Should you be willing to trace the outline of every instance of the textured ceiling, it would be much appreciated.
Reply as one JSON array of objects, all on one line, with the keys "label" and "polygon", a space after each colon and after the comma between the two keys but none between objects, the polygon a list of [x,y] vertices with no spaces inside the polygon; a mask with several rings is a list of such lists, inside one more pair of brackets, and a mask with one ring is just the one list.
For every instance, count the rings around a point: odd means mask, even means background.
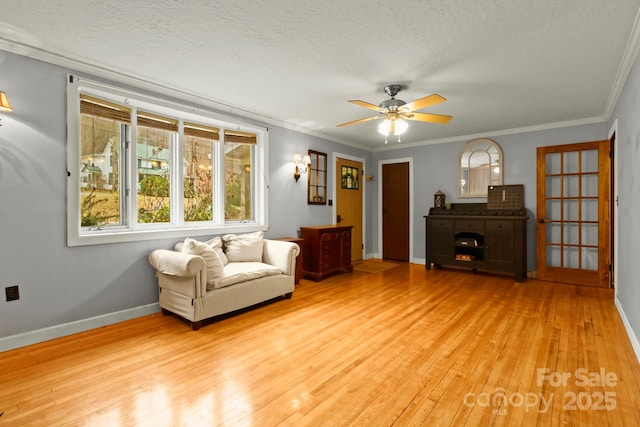
[{"label": "textured ceiling", "polygon": [[408,102],[436,92],[449,101],[420,111],[454,116],[446,125],[412,122],[403,138],[402,146],[528,129],[601,121],[607,119],[637,51],[634,27],[640,0],[560,0],[513,1],[509,0],[402,0],[393,2],[378,0],[252,0],[224,1],[196,0],[107,2],[103,0],[0,0],[0,48],[107,76],[132,77],[229,106],[272,123],[304,130],[337,141],[376,150],[384,146],[384,138],[376,132],[377,121],[341,128],[337,124],[377,114],[346,101],[352,98],[377,104],[388,98],[382,88],[396,82],[406,87],[397,97]]}]

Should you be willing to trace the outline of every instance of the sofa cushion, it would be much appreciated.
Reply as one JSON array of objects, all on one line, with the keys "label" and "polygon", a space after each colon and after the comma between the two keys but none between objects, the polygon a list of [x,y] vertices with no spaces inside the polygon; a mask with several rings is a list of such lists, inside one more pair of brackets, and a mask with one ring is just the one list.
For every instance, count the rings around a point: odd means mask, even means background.
[{"label": "sofa cushion", "polygon": [[221,238],[219,237],[214,237],[206,242],[207,244],[211,246],[218,255],[222,261],[223,265],[227,265],[229,261],[223,250],[223,243]]},{"label": "sofa cushion", "polygon": [[224,251],[230,263],[231,262],[262,262],[263,246],[263,231],[250,233],[239,235],[233,234],[229,234],[222,237],[225,249]]},{"label": "sofa cushion", "polygon": [[181,252],[201,256],[205,261],[207,273],[207,289],[212,289],[218,287],[222,281],[224,276],[224,266],[222,261],[214,249],[209,244],[195,240],[190,238],[186,238],[181,248]]},{"label": "sofa cushion", "polygon": [[224,267],[224,276],[219,285],[214,287],[219,288],[229,286],[234,284],[267,276],[283,274],[279,268],[260,262],[231,262]]}]

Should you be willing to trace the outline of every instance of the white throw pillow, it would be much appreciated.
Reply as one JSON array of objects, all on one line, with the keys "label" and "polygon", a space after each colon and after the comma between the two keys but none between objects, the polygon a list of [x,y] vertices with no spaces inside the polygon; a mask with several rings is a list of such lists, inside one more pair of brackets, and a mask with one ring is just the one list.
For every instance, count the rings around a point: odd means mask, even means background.
[{"label": "white throw pillow", "polygon": [[229,261],[227,257],[223,251],[223,246],[222,239],[219,237],[214,237],[214,238],[206,242],[209,246],[211,246],[218,255],[222,261],[225,266],[227,265]]},{"label": "white throw pillow", "polygon": [[224,275],[224,266],[222,260],[211,246],[204,242],[200,242],[190,238],[186,238],[181,248],[183,253],[198,255],[204,258],[207,270],[207,289],[210,290],[220,285]]},{"label": "white throw pillow", "polygon": [[231,262],[262,262],[263,246],[263,231],[239,235],[231,234],[223,236],[222,240],[223,240],[225,247],[225,253],[230,263]]}]

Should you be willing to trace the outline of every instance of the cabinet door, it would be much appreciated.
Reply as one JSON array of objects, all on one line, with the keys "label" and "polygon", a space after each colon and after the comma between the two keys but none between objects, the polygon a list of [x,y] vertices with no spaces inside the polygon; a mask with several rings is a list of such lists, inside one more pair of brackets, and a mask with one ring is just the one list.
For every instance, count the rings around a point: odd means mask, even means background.
[{"label": "cabinet door", "polygon": [[514,222],[503,220],[486,220],[485,245],[485,262],[493,268],[503,268],[509,270],[513,270],[515,261],[516,251],[514,236]]},{"label": "cabinet door", "polygon": [[430,218],[427,222],[427,266],[432,262],[440,263],[441,262],[448,262],[454,259],[454,249],[453,220],[449,219]]},{"label": "cabinet door", "polygon": [[349,268],[351,265],[351,230],[347,230],[340,233],[340,240],[338,243],[339,247],[339,251],[336,253],[341,253],[341,262],[339,267],[344,269],[345,268]]},{"label": "cabinet door", "polygon": [[319,262],[320,263],[318,272],[321,274],[326,274],[332,271],[336,270],[337,266],[339,266],[339,257],[337,256],[338,252],[336,251],[338,242],[337,241],[337,233],[323,232],[320,236],[320,250],[321,256]]}]

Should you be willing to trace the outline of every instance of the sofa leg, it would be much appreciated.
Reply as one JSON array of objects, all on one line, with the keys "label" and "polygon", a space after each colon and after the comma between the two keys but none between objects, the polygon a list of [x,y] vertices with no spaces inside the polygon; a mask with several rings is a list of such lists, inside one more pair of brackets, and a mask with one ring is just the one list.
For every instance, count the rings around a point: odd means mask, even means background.
[{"label": "sofa leg", "polygon": [[191,326],[193,331],[196,331],[200,329],[202,325],[202,321],[199,321],[195,322],[191,322]]},{"label": "sofa leg", "polygon": [[171,314],[172,313],[168,310],[164,308],[161,308],[161,311],[162,315],[167,316]]},{"label": "sofa leg", "polygon": [[285,295],[285,299],[291,299],[292,297],[292,292],[287,293]]}]

